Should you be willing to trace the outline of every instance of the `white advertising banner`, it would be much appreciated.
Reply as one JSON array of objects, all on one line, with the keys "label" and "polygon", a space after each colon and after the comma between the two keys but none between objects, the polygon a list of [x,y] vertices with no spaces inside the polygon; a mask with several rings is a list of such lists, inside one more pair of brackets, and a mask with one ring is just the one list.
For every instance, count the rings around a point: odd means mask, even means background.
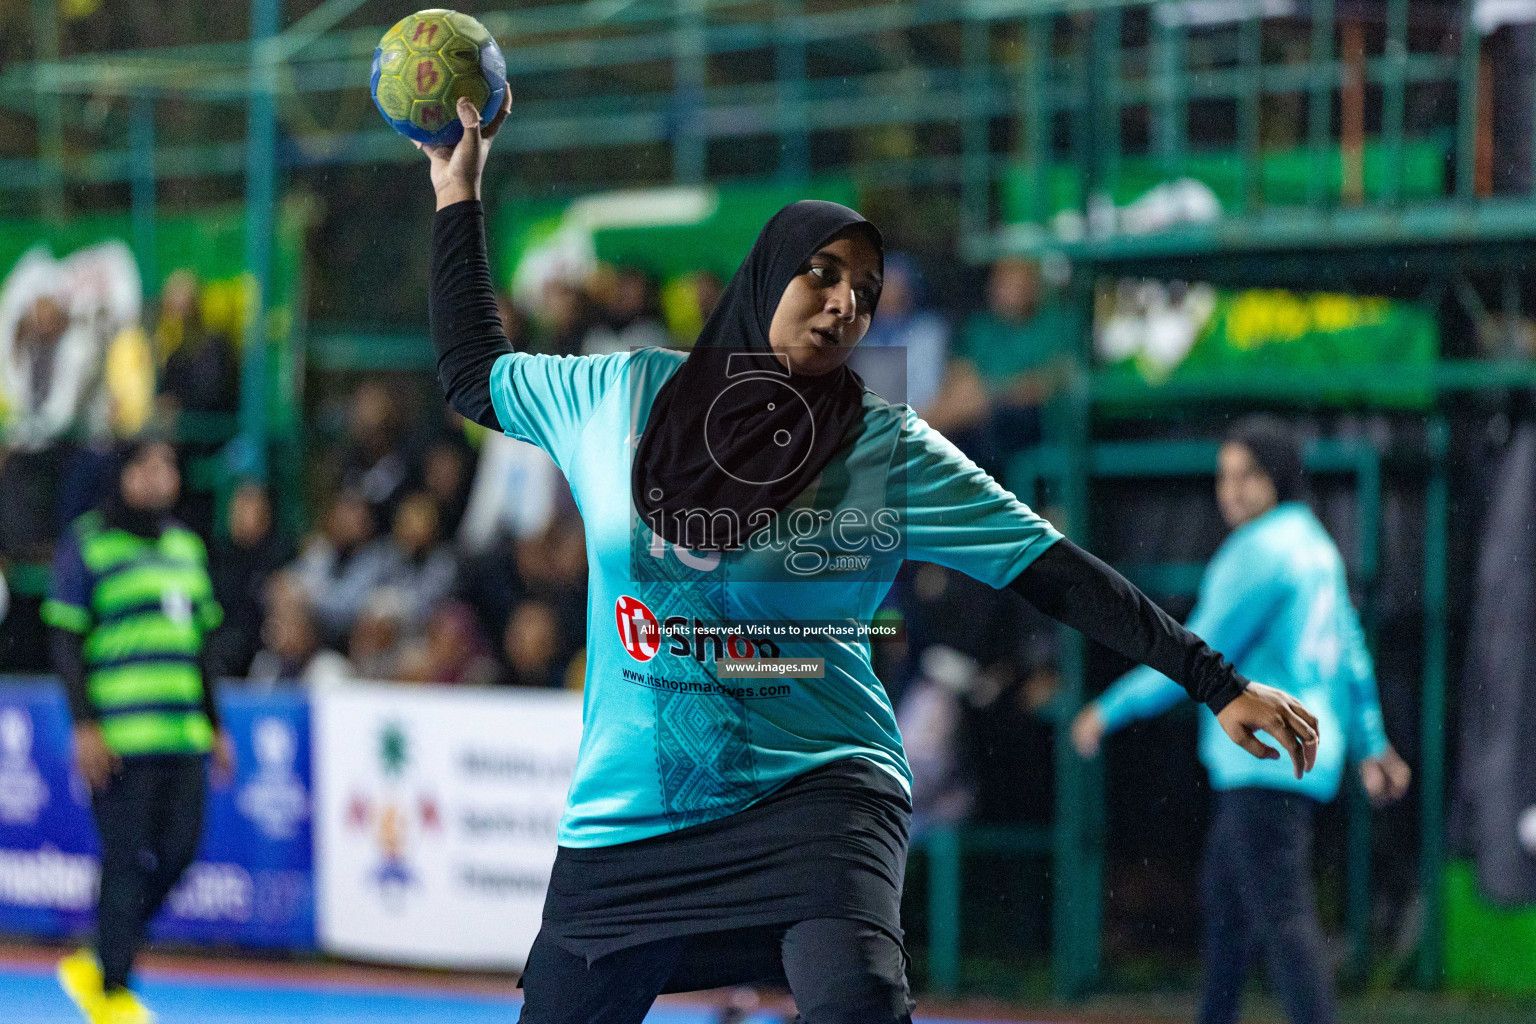
[{"label": "white advertising banner", "polygon": [[321,689],[313,697],[317,926],[320,947],[338,955],[420,965],[472,968],[521,968],[538,929],[545,891],[556,850],[557,827],[573,773],[581,728],[581,694],[559,691],[518,691],[349,683]]}]

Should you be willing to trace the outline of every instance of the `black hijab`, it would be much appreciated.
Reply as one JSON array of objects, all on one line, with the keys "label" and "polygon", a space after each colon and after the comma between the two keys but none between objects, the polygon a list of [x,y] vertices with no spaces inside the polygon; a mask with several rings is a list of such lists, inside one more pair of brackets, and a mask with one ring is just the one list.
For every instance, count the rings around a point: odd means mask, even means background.
[{"label": "black hijab", "polygon": [[643,431],[632,472],[632,497],[641,516],[663,539],[691,550],[733,550],[786,506],[820,474],[862,415],[863,380],[846,365],[819,377],[798,373],[770,348],[769,327],[784,290],[818,248],[850,226],[862,231],[884,258],[880,232],[857,212],[835,203],[809,200],[787,205],[768,221],[704,326],[688,359],[658,392]]},{"label": "black hijab", "polygon": [[172,510],[170,506],[160,509],[142,508],[128,504],[123,491],[123,476],[129,466],[137,462],[154,446],[170,443],[156,435],[144,435],[120,442],[114,449],[110,473],[103,482],[101,500],[98,506],[108,527],[122,529],[142,537],[152,539],[159,536]]},{"label": "black hijab", "polygon": [[1304,499],[1306,491],[1301,445],[1295,431],[1279,418],[1269,415],[1257,414],[1246,417],[1233,426],[1228,435],[1228,441],[1240,444],[1249,451],[1260,468],[1270,479],[1275,487],[1277,502],[1284,502]]}]

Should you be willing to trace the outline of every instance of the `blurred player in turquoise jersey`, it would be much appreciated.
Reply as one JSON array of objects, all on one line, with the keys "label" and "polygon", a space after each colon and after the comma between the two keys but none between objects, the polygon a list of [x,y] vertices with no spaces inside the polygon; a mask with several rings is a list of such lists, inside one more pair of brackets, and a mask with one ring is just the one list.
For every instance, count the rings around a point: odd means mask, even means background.
[{"label": "blurred player in turquoise jersey", "polygon": [[[1206,570],[1188,627],[1227,654],[1243,675],[1266,680],[1303,701],[1319,718],[1320,747],[1315,770],[1297,779],[1280,761],[1249,758],[1228,741],[1211,714],[1201,715],[1200,755],[1217,797],[1203,868],[1206,980],[1200,1024],[1235,1023],[1251,955],[1262,947],[1270,982],[1293,1024],[1326,1024],[1336,1017],[1310,873],[1313,810],[1338,792],[1346,757],[1359,762],[1365,790],[1378,807],[1402,797],[1411,772],[1386,739],[1371,659],[1348,590],[1341,554],[1306,502],[1299,444],[1286,426],[1272,417],[1253,417],[1238,424],[1220,450],[1216,490],[1221,513],[1232,532]],[[1084,757],[1096,755],[1103,735],[1172,708],[1185,691],[1166,677],[1144,666],[1126,674],[1080,713],[1073,726],[1073,742]]]}]

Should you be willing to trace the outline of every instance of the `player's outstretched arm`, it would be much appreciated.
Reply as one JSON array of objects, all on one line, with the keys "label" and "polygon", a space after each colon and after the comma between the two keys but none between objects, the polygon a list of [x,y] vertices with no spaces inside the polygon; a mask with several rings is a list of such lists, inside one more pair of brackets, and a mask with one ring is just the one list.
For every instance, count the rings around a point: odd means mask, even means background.
[{"label": "player's outstretched arm", "polygon": [[[1246,680],[1204,641],[1175,621],[1118,572],[1064,538],[1054,544],[1008,585],[1041,611],[1125,656],[1152,668],[1180,684],[1192,699],[1210,706],[1229,737],[1257,757],[1273,759],[1281,754],[1257,738],[1256,732],[1268,732],[1290,755],[1298,778],[1315,764],[1318,740],[1316,719],[1299,701],[1280,690]],[[1079,747],[1087,746],[1087,736],[1077,738]]]},{"label": "player's outstretched arm", "polygon": [[450,405],[468,419],[495,430],[501,429],[491,398],[490,375],[496,360],[512,350],[500,322],[486,249],[483,210],[479,201],[481,179],[491,140],[509,112],[511,101],[509,91],[500,111],[483,128],[473,104],[461,98],[458,111],[465,134],[454,147],[416,145],[428,156],[437,212],[433,219],[429,297],[429,318],[439,380]]}]

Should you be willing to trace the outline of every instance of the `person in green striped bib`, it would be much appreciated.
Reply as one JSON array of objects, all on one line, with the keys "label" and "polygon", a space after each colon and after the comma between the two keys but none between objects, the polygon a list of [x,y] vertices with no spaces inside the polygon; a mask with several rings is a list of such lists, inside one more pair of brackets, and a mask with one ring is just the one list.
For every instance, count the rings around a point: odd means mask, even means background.
[{"label": "person in green striped bib", "polygon": [[65,687],[73,722],[76,767],[91,788],[93,812],[102,845],[96,957],[85,951],[67,957],[59,966],[60,982],[91,1024],[148,1024],[155,1018],[128,988],[133,961],[148,924],[194,857],[201,834],[209,755],[219,776],[227,778],[233,769],[232,746],[220,727],[212,682],[203,665],[204,638],[223,616],[213,597],[204,542],[170,515],[180,493],[174,448],[160,440],[128,442],[120,453],[118,475],[101,506],[77,519],[57,545],[50,596],[41,610],[51,632],[53,660]]}]

